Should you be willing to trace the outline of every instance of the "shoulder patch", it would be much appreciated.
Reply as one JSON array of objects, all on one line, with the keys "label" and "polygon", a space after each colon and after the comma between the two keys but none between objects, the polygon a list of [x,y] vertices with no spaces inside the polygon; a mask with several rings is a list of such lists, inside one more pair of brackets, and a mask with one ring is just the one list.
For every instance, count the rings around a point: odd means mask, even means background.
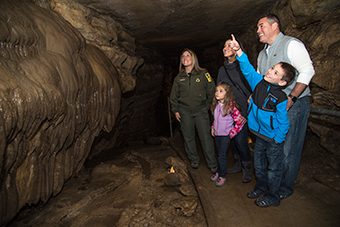
[{"label": "shoulder patch", "polygon": [[200,80],[198,77],[196,80],[197,83],[201,81]]},{"label": "shoulder patch", "polygon": [[210,75],[207,71],[207,73],[205,73],[205,76],[208,82],[210,83],[212,80]]}]

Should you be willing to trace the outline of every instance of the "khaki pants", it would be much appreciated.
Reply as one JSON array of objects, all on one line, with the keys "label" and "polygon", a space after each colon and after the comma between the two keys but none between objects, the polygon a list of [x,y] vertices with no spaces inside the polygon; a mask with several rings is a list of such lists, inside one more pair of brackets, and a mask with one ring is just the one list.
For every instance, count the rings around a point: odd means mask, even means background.
[{"label": "khaki pants", "polygon": [[195,126],[197,129],[198,133],[202,146],[203,151],[207,164],[209,168],[217,167],[217,162],[215,156],[214,144],[213,139],[211,135],[211,126],[208,112],[204,109],[191,113],[180,109],[181,123],[181,128],[184,139],[185,147],[189,160],[193,163],[199,163],[200,160],[197,151],[195,140]]}]

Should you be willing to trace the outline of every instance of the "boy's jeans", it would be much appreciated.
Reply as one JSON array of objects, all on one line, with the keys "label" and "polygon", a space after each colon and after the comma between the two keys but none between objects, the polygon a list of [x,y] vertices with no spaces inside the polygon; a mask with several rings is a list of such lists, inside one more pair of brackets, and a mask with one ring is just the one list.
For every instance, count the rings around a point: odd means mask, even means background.
[{"label": "boy's jeans", "polygon": [[[254,162],[255,174],[257,178],[257,182],[255,187],[263,192],[273,203],[278,204],[280,203],[280,198],[279,191],[282,175],[283,146],[283,143],[279,144],[275,143],[275,141],[266,141],[258,137],[257,136],[254,151]],[[268,174],[267,171],[267,165],[268,167]],[[266,164],[269,163],[269,166]]]}]

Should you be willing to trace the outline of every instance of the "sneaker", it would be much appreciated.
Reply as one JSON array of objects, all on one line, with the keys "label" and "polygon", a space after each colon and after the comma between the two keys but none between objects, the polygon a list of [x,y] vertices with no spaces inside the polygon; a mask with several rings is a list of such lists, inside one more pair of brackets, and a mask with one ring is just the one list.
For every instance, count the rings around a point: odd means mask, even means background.
[{"label": "sneaker", "polygon": [[216,182],[218,180],[219,176],[219,175],[220,174],[216,173],[209,179],[212,181]]},{"label": "sneaker", "polygon": [[226,182],[226,178],[219,177],[216,183],[216,186],[220,186],[219,187],[224,185]]},{"label": "sneaker", "polygon": [[191,167],[194,169],[198,169],[198,163],[191,163]]},{"label": "sneaker", "polygon": [[210,168],[210,169],[213,174],[217,172],[217,167],[214,167]]},{"label": "sneaker", "polygon": [[253,199],[258,198],[263,195],[262,191],[261,191],[257,189],[254,190],[247,193],[247,197]]}]

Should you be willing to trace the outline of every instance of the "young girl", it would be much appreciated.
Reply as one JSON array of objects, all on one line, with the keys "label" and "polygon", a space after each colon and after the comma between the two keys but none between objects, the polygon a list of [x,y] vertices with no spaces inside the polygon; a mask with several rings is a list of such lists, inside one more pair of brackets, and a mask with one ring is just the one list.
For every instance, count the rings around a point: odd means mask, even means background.
[{"label": "young girl", "polygon": [[240,120],[241,115],[232,90],[230,86],[225,82],[221,82],[216,86],[215,97],[213,103],[211,107],[211,111],[214,117],[214,122],[211,128],[211,133],[215,138],[217,148],[218,152],[218,170],[211,178],[212,181],[216,182],[216,186],[222,186],[226,183],[227,160],[227,151],[230,141],[235,135],[242,130],[243,126]]}]

